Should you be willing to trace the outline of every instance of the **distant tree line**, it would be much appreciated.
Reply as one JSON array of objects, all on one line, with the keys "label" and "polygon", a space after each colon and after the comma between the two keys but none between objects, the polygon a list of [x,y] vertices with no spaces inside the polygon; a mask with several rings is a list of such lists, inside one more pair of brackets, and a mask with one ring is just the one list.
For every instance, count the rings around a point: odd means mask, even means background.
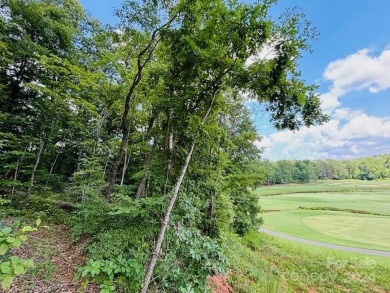
[{"label": "distant tree line", "polygon": [[390,155],[386,154],[362,158],[341,160],[330,159],[324,160],[282,160],[274,162],[264,161],[263,164],[266,174],[266,184],[305,183],[320,180],[335,180],[348,179],[371,180],[377,180],[390,179]]}]

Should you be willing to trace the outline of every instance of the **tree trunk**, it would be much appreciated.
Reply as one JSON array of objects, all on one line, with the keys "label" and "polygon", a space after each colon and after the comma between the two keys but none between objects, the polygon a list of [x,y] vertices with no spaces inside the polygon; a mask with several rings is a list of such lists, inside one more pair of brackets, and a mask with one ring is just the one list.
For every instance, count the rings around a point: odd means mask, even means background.
[{"label": "tree trunk", "polygon": [[[51,175],[54,169],[54,167],[56,163],[60,153],[62,152],[60,151],[58,151],[52,164],[49,172],[49,175]],[[46,180],[45,186],[46,185],[47,187],[49,180]]]},{"label": "tree trunk", "polygon": [[135,88],[141,79],[140,71],[139,73],[137,73],[130,90],[126,98],[125,107],[124,113],[122,119],[122,133],[123,135],[118,153],[114,162],[109,179],[109,183],[105,195],[106,199],[109,200],[113,191],[114,187],[119,166],[121,162],[128,139],[129,135],[129,129],[127,120],[130,107],[130,100],[132,97]]},{"label": "tree trunk", "polygon": [[145,175],[141,181],[137,190],[135,197],[135,199],[139,199],[143,194],[145,190],[146,186],[147,179],[147,175]]},{"label": "tree trunk", "polygon": [[17,178],[18,173],[19,165],[20,160],[18,156],[18,158],[16,164],[14,176],[14,181],[13,179],[14,183],[12,189],[11,195],[13,196],[15,191],[15,186]]},{"label": "tree trunk", "polygon": [[[172,194],[161,226],[157,241],[154,248],[144,276],[143,287],[139,293],[147,293],[147,292],[158,256],[162,246],[166,231],[173,208],[178,196],[179,190],[181,186],[183,180],[188,168],[195,146],[195,141],[191,145],[186,157],[179,176],[173,188]],[[213,97],[207,110],[202,119],[202,123],[203,125],[210,114],[214,103],[217,87],[215,87],[213,91]]]},{"label": "tree trunk", "polygon": [[166,174],[164,186],[163,191],[164,196],[167,192],[169,180],[170,171],[172,167],[172,161],[171,157],[168,159],[168,163],[166,169]]},{"label": "tree trunk", "polygon": [[31,191],[34,184],[34,179],[37,168],[38,167],[41,156],[44,147],[44,143],[45,142],[41,141],[39,150],[38,152],[36,161],[34,167],[32,171],[30,182],[30,184],[28,190],[28,195],[31,195]]},{"label": "tree trunk", "polygon": [[15,186],[17,179],[17,177],[21,168],[22,163],[25,153],[26,152],[29,145],[28,143],[25,148],[21,157],[18,157],[15,169],[14,177],[13,182],[14,180],[14,184],[12,188],[12,195],[14,195],[15,190]]},{"label": "tree trunk", "polygon": [[60,152],[61,151],[57,152],[56,156],[51,166],[49,173],[49,175],[51,175],[54,169],[54,167],[56,163],[60,153]]},{"label": "tree trunk", "polygon": [[214,234],[215,230],[212,224],[214,218],[215,210],[215,197],[216,196],[212,195],[210,201],[208,209],[208,225],[207,230],[208,236],[210,236]]},{"label": "tree trunk", "polygon": [[124,165],[123,168],[122,173],[120,186],[123,186],[124,182],[125,173],[126,173],[130,160],[130,155],[127,154],[127,151],[125,151]]},{"label": "tree trunk", "polygon": [[103,173],[102,180],[104,180],[107,168],[110,155],[110,151],[108,151],[108,153],[104,167]]},{"label": "tree trunk", "polygon": [[172,194],[167,210],[163,220],[156,244],[151,255],[151,258],[148,265],[145,275],[144,280],[143,287],[139,293],[147,293],[147,292],[151,279],[157,259],[158,255],[161,250],[162,245],[165,235],[166,230],[168,226],[168,224],[173,208],[178,196],[179,190],[191,159],[195,145],[193,142],[187,155],[179,176],[175,184],[173,189]]},{"label": "tree trunk", "polygon": [[169,181],[169,178],[170,172],[172,168],[173,146],[173,132],[170,132],[170,128],[168,124],[167,137],[166,141],[167,140],[165,148],[169,155],[167,164],[166,169],[165,183],[164,184],[163,192],[164,196],[166,194]]},{"label": "tree trunk", "polygon": [[[128,116],[130,108],[130,101],[132,101],[135,89],[140,82],[142,77],[142,72],[144,68],[151,58],[156,47],[160,41],[158,38],[159,31],[170,25],[174,20],[176,18],[177,14],[168,21],[168,22],[157,28],[153,32],[149,41],[143,50],[138,54],[137,59],[137,72],[130,87],[129,91],[126,97],[125,103],[125,107],[124,112],[122,118],[122,133],[123,135],[120,147],[111,171],[109,182],[105,195],[106,199],[109,200],[113,191],[119,166],[123,156],[125,147],[126,147],[129,136]],[[143,61],[144,55],[146,57]]]}]

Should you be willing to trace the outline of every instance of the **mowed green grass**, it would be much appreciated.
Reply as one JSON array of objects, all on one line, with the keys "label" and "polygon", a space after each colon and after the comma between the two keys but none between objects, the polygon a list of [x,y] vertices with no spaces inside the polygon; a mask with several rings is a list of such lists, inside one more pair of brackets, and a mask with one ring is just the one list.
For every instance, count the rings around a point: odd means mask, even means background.
[{"label": "mowed green grass", "polygon": [[[265,212],[262,215],[265,227],[279,232],[312,240],[341,245],[390,251],[390,181],[376,181],[372,182],[358,181],[332,181],[322,183],[302,185],[286,185],[261,188],[256,191],[259,196],[260,204]],[[305,210],[298,207],[328,207],[332,208],[357,210],[381,214],[382,216],[337,211],[317,210]]]},{"label": "mowed green grass", "polygon": [[255,193],[260,196],[278,195],[282,194],[299,193],[306,193],[329,192],[354,192],[352,191],[361,192],[365,192],[386,191],[384,190],[390,191],[390,181],[372,181],[350,180],[327,180],[327,181],[304,184],[290,184],[278,185],[264,186],[256,190],[255,189]]}]

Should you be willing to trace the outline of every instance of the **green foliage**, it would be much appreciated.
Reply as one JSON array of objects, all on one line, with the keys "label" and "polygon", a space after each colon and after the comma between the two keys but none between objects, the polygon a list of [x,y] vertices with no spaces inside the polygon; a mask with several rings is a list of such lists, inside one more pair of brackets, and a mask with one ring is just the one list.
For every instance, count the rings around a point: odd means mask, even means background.
[{"label": "green foliage", "polygon": [[117,283],[119,287],[124,289],[128,292],[134,292],[139,291],[142,280],[143,267],[134,259],[125,259],[122,255],[106,260],[99,260],[89,259],[85,266],[79,269],[80,278],[91,278],[96,283],[100,285],[100,293],[115,292],[115,283]]},{"label": "green foliage", "polygon": [[275,162],[263,162],[262,164],[267,171],[267,176],[265,181],[269,184],[301,183],[314,182],[312,181],[331,179],[337,180],[348,179],[371,180],[382,180],[390,178],[390,155],[377,155],[375,156],[357,159],[341,160],[320,160],[308,161],[310,160],[299,161],[283,160]]},{"label": "green foliage", "polygon": [[244,235],[247,231],[258,228],[262,221],[258,216],[260,212],[260,208],[258,205],[258,200],[257,196],[252,193],[248,190],[243,188],[232,190],[230,195],[234,204],[234,209],[235,215],[234,219],[233,226],[236,232],[240,235]]},{"label": "green foliage", "polygon": [[[85,62],[91,60],[84,55],[87,48],[82,44],[94,35],[96,29],[87,22],[86,15],[77,1],[70,0],[60,1],[10,1],[6,0],[1,7],[2,20],[1,25],[3,33],[0,40],[6,49],[0,67],[1,96],[0,111],[0,132],[4,138],[0,143],[2,150],[0,154],[0,173],[3,180],[9,182],[5,185],[12,195],[18,190],[25,190],[27,181],[30,190],[35,183],[39,183],[37,190],[48,189],[62,190],[64,186],[59,182],[72,174],[77,161],[77,153],[91,152],[92,148],[86,149],[90,145],[92,130],[99,129],[96,122],[98,115],[96,109],[98,102],[92,99],[96,97],[93,86],[102,81],[103,74],[91,72]],[[91,125],[91,128],[85,129],[85,125]]]},{"label": "green foliage", "polygon": [[[310,246],[303,246],[262,234],[257,231],[253,231],[241,238],[231,235],[224,238],[224,248],[231,260],[232,273],[228,281],[236,292],[244,293],[259,292],[305,292],[313,288],[320,292],[342,292],[350,290],[358,292],[368,292],[375,288],[386,292],[389,287],[388,279],[389,269],[389,264],[386,259],[363,255],[359,255]],[[337,289],[333,285],[337,283]]]},{"label": "green foliage", "polygon": [[[207,236],[202,235],[201,231],[193,227],[186,227],[183,225],[178,225],[169,231],[166,241],[161,253],[162,261],[157,264],[155,271],[155,275],[156,281],[153,287],[157,292],[181,292],[187,290],[194,290],[194,292],[204,292],[207,287],[206,280],[207,276],[215,274],[225,274],[228,267],[228,260],[221,249],[220,242]],[[191,283],[191,288],[187,286]]]},{"label": "green foliage", "polygon": [[103,188],[103,171],[99,162],[96,158],[84,158],[80,160],[79,166],[79,170],[74,173],[70,183],[66,191],[75,201],[79,201],[84,202],[90,198],[96,198],[102,192]]},{"label": "green foliage", "polygon": [[161,201],[148,198],[137,200],[122,196],[118,194],[110,205],[99,195],[89,197],[83,204],[78,212],[80,218],[84,221],[79,221],[74,224],[73,232],[78,235],[87,234],[94,236],[84,249],[89,254],[89,260],[86,265],[80,268],[79,273],[80,278],[91,280],[99,284],[102,292],[112,292],[114,288],[128,292],[135,292],[139,290],[142,285],[144,264],[147,262],[151,243],[157,230],[154,218],[157,212],[161,215]]},{"label": "green foliage", "polygon": [[63,201],[68,199],[65,195],[57,196],[53,196],[50,194],[46,194],[44,193],[39,195],[33,195],[29,197],[21,199],[16,198],[12,198],[5,212],[7,212],[10,216],[19,217],[33,218],[38,217],[46,221],[51,221],[57,223],[61,223],[66,224],[71,223],[72,213],[65,210],[61,208],[61,204]]},{"label": "green foliage", "polygon": [[263,238],[258,236],[260,232],[254,231],[249,231],[243,239],[233,234],[224,234],[222,247],[230,260],[230,266],[231,272],[228,281],[236,293],[237,292],[242,293],[261,292],[274,293],[283,292],[278,285],[279,281],[277,277],[270,271],[268,271],[269,265],[266,260],[267,259],[259,256],[260,247],[265,244]]},{"label": "green foliage", "polygon": [[[142,283],[143,271],[143,265],[147,260],[149,248],[146,230],[146,227],[130,227],[126,228],[113,229],[96,235],[92,242],[85,248],[90,256],[88,263],[79,269],[78,276],[86,279],[90,279],[99,284],[103,292],[112,292],[115,288],[129,292],[135,292],[139,290]],[[153,235],[151,232],[148,233]]]},{"label": "green foliage", "polygon": [[41,220],[37,218],[35,227],[29,226],[24,226],[20,228],[14,228],[7,226],[0,226],[0,279],[3,291],[7,289],[11,286],[13,281],[16,276],[23,274],[30,268],[34,267],[33,259],[23,259],[17,256],[11,254],[10,249],[13,248],[17,248],[21,246],[23,242],[27,241],[26,233],[36,231],[38,226],[41,224]]},{"label": "green foliage", "polygon": [[217,225],[218,228],[221,233],[226,233],[232,230],[232,226],[235,218],[234,207],[233,201],[229,195],[225,193],[221,193],[219,197],[217,198],[216,203],[216,214],[215,214]]},{"label": "green foliage", "polygon": [[[88,234],[92,240],[85,246],[90,259],[80,271],[82,277],[100,283],[102,292],[113,290],[136,291],[141,287],[143,271],[167,207],[170,192],[175,185],[191,145],[195,147],[168,230],[156,271],[154,286],[156,290],[190,292],[204,290],[206,275],[225,271],[228,262],[221,250],[221,235],[234,231],[241,235],[250,229],[257,229],[259,208],[256,198],[248,191],[264,181],[265,169],[259,162],[261,152],[254,143],[259,139],[245,101],[244,92],[265,105],[278,129],[296,129],[325,121],[314,86],[305,85],[296,67],[298,58],[317,34],[297,11],[289,11],[281,21],[273,21],[267,14],[273,1],[261,1],[251,4],[234,1],[127,1],[115,12],[121,19],[119,26],[104,28],[96,21],[88,17],[76,0],[31,1],[27,0],[4,0],[0,8],[0,149],[0,178],[1,190],[15,213],[27,210],[50,217],[53,221],[72,224],[74,235]],[[266,46],[273,46],[275,58],[247,63]],[[290,180],[309,180],[312,172],[303,164],[297,164],[298,175]],[[106,190],[115,190],[104,198]],[[365,177],[372,178],[370,171]]]},{"label": "green foliage", "polygon": [[14,279],[17,276],[25,273],[27,269],[32,268],[34,265],[33,261],[28,259],[22,259],[16,256],[10,256],[7,261],[2,261],[0,265],[1,274],[0,277],[1,283],[3,290],[7,289],[11,286]]}]

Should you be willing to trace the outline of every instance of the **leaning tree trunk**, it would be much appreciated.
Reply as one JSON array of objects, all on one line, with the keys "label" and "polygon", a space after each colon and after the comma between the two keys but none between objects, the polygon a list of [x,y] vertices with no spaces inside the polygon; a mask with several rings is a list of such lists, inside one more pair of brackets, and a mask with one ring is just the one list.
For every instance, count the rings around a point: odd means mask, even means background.
[{"label": "leaning tree trunk", "polygon": [[139,185],[136,193],[134,197],[136,198],[134,199],[138,199],[141,198],[144,193],[146,188],[146,184],[148,176],[146,175],[145,174],[141,181]]},{"label": "leaning tree trunk", "polygon": [[29,145],[30,144],[27,144],[23,152],[21,157],[18,157],[16,164],[14,176],[13,180],[14,184],[13,183],[12,191],[11,195],[13,196],[15,192],[15,188],[18,175],[20,171],[24,155],[25,155],[25,151],[26,152]]},{"label": "leaning tree trunk", "polygon": [[145,274],[143,287],[139,293],[147,293],[147,292],[151,279],[157,259],[159,253],[161,249],[165,234],[172,211],[175,203],[177,199],[180,188],[185,175],[193,153],[195,146],[193,142],[187,155],[179,176],[174,186],[169,204],[161,226],[157,241],[154,248]]},{"label": "leaning tree trunk", "polygon": [[[174,206],[178,196],[179,190],[190,163],[195,146],[195,141],[191,145],[186,157],[179,176],[173,188],[171,197],[161,226],[157,241],[154,248],[144,276],[143,288],[141,289],[140,293],[147,293],[148,288],[150,283],[159,253],[161,250],[162,245],[168,225],[172,212]],[[210,113],[214,103],[215,97],[216,89],[214,89],[213,98],[206,112],[203,117],[202,124],[204,124]]]},{"label": "leaning tree trunk", "polygon": [[103,171],[102,180],[104,180],[106,175],[106,172],[109,160],[111,154],[109,150],[108,151],[108,152],[104,167]]},{"label": "leaning tree trunk", "polygon": [[125,152],[124,163],[122,171],[121,181],[120,186],[123,186],[124,182],[125,175],[128,167],[129,166],[130,158],[130,153],[129,156],[125,150]]},{"label": "leaning tree trunk", "polygon": [[[52,174],[56,163],[61,152],[62,151],[58,151],[56,154],[55,158],[52,164],[51,165],[49,173],[50,176]],[[49,179],[47,179],[45,185],[46,186],[48,185],[49,181]]]},{"label": "leaning tree trunk", "polygon": [[28,195],[32,194],[31,193],[32,188],[34,184],[34,180],[36,171],[40,161],[42,153],[44,147],[44,143],[45,142],[41,141],[39,150],[38,152],[36,161],[34,167],[32,171],[30,182],[30,184],[28,190]]},{"label": "leaning tree trunk", "polygon": [[15,186],[17,178],[19,168],[20,158],[18,157],[15,168],[14,179],[13,178],[14,183],[12,189],[11,195],[13,196],[15,191]]},{"label": "leaning tree trunk", "polygon": [[[162,245],[174,205],[177,199],[180,188],[185,175],[193,153],[195,146],[195,141],[191,145],[182,168],[179,176],[173,188],[172,193],[160,230],[157,241],[154,248],[144,276],[143,286],[140,293],[147,293],[148,288],[150,284],[154,269],[159,253],[161,250]],[[201,95],[205,94],[211,90],[212,94],[211,93],[212,98],[208,107],[204,115],[203,115],[201,123],[203,126],[209,116],[213,107],[222,77],[232,70],[236,63],[237,59],[235,59],[231,67],[225,70],[202,91]]]}]

